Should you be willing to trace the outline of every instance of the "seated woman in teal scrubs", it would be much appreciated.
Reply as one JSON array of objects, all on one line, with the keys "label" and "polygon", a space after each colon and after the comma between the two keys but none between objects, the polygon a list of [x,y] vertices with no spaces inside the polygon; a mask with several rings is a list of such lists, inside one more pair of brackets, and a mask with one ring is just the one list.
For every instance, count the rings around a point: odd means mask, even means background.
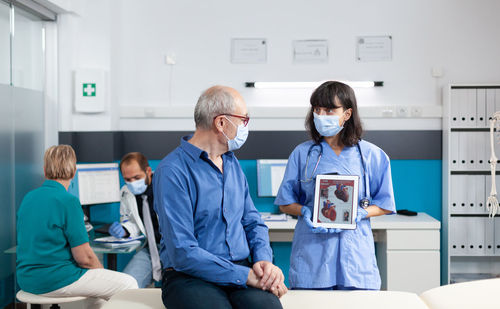
[{"label": "seated woman in teal scrubs", "polygon": [[45,153],[44,160],[44,172],[46,179],[42,186],[26,194],[17,213],[17,267],[16,272],[18,283],[22,290],[35,294],[58,297],[71,296],[84,296],[89,297],[85,308],[98,308],[114,294],[122,290],[137,288],[137,281],[132,277],[122,273],[104,269],[89,245],[89,239],[84,225],[83,212],[78,199],[66,191],[76,171],[76,158],[74,150],[69,145],[51,146]]},{"label": "seated woman in teal scrubs", "polygon": [[[395,212],[395,205],[392,184],[389,157],[378,147],[361,139],[362,128],[358,113],[354,92],[348,85],[338,82],[330,81],[322,84],[315,90],[310,99],[311,107],[306,120],[306,127],[313,139],[297,146],[290,155],[283,180],[275,201],[282,212],[299,216],[293,240],[289,276],[291,289],[365,289],[376,290],[380,289],[381,281],[376,261],[373,237],[369,218]],[[359,175],[359,204],[356,230],[330,229],[312,226],[311,217],[314,201],[316,174]]]}]

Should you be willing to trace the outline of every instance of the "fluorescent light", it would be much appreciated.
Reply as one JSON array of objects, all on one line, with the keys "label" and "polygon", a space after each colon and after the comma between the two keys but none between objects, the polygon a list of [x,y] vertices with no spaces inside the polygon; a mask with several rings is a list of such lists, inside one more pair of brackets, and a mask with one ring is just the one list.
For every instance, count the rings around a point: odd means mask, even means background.
[{"label": "fluorescent light", "polygon": [[[302,89],[316,88],[326,81],[319,81],[317,82],[246,82],[244,86],[248,88],[267,89]],[[353,88],[362,88],[379,87],[383,86],[383,81],[339,81],[346,84]]]}]

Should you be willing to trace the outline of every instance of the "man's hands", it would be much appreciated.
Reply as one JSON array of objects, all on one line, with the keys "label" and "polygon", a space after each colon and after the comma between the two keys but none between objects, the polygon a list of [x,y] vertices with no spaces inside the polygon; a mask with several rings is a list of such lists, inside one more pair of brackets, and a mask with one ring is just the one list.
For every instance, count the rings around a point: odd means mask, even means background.
[{"label": "man's hands", "polygon": [[255,263],[249,273],[247,281],[247,285],[269,291],[278,297],[280,297],[287,293],[288,290],[284,283],[284,276],[280,268],[267,261],[260,261]]}]

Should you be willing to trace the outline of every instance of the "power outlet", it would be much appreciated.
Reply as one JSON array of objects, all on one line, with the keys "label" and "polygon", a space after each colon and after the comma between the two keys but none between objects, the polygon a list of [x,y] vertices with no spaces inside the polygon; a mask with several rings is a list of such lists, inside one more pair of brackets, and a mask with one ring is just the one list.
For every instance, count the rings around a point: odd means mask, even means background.
[{"label": "power outlet", "polygon": [[423,107],[419,106],[415,106],[411,107],[411,116],[414,117],[422,117],[423,113]]},{"label": "power outlet", "polygon": [[175,54],[169,54],[165,56],[165,64],[168,65],[175,65],[176,63],[176,58]]},{"label": "power outlet", "polygon": [[403,106],[399,106],[397,109],[397,116],[401,118],[409,117],[409,107]]}]

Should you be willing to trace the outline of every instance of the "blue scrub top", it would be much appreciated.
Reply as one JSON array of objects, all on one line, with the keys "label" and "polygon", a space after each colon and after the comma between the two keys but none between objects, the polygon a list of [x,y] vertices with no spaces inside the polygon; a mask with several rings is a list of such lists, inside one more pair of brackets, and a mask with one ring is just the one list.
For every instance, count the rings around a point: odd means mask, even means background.
[{"label": "blue scrub top", "polygon": [[[300,216],[295,229],[292,247],[289,276],[291,288],[326,288],[334,286],[352,287],[364,289],[380,289],[381,281],[376,261],[373,236],[369,219],[364,219],[359,222],[356,229],[333,234],[314,234]],[[318,159],[320,148],[317,144],[311,151],[307,169],[307,177],[304,174],[308,153],[314,142],[308,141],[297,146],[289,157],[286,171],[275,201],[275,205],[286,205],[297,203],[311,208],[311,214],[314,203],[315,181],[303,182],[299,181],[310,178]],[[390,211],[395,212],[395,204],[393,191],[389,158],[380,148],[366,141],[359,142],[365,163],[369,181],[371,204]],[[335,172],[341,175],[356,175],[360,177],[359,186],[359,200],[366,196],[362,165],[360,154],[356,146],[345,147],[338,156],[326,142],[322,140],[323,153],[314,176],[320,174],[326,174]]]}]

